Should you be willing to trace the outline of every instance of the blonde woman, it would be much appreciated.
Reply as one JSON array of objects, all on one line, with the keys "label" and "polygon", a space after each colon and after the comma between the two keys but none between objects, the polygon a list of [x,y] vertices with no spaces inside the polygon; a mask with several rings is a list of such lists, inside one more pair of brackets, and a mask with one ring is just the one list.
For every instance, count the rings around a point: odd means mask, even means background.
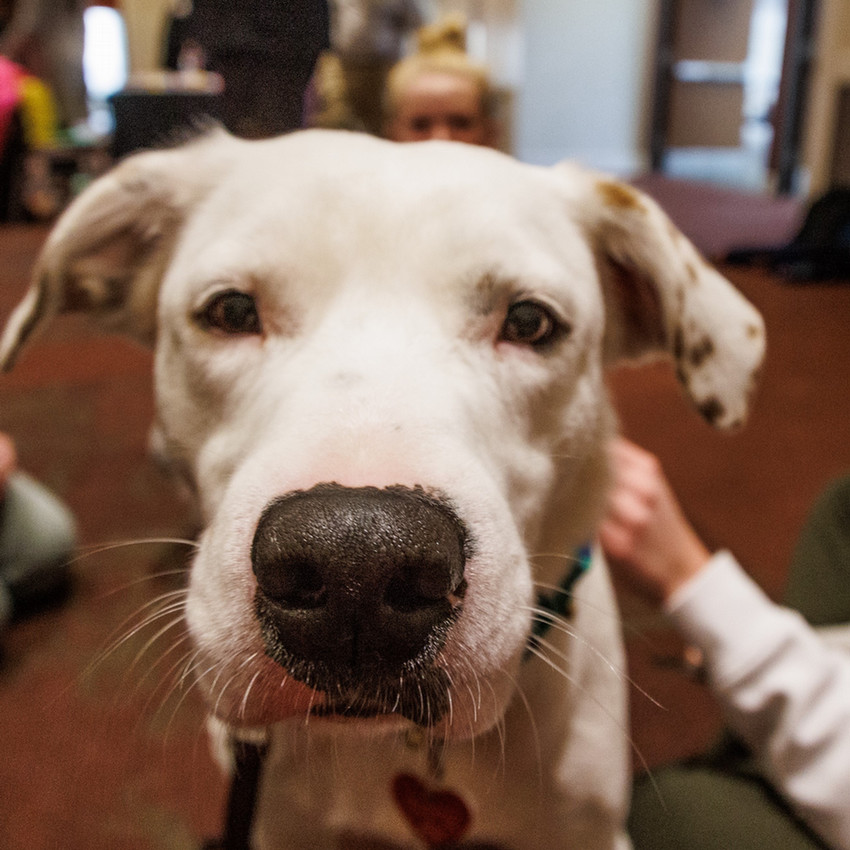
[{"label": "blonde woman", "polygon": [[488,68],[471,60],[466,52],[464,19],[452,16],[436,24],[422,28],[417,34],[417,50],[395,65],[388,78],[384,96],[385,134],[388,138],[403,142],[436,139],[449,140],[494,147],[497,140],[492,88]]}]

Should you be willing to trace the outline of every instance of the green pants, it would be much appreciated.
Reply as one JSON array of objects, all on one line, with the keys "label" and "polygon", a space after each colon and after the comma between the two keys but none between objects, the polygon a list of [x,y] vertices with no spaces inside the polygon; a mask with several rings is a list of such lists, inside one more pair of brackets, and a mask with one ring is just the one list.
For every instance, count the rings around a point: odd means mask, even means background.
[{"label": "green pants", "polygon": [[[728,735],[709,754],[686,763],[664,767],[636,780],[629,826],[635,850],[773,850],[822,850],[826,847],[792,812],[761,776],[745,748]],[[821,626],[850,623],[850,476],[834,483],[823,494],[813,508],[794,551],[783,603],[800,611],[812,625]]]},{"label": "green pants", "polygon": [[74,551],[76,535],[75,522],[67,508],[45,487],[25,474],[17,472],[10,479],[0,503],[0,627],[14,615],[22,613],[26,608],[62,591],[67,582],[69,561]]}]

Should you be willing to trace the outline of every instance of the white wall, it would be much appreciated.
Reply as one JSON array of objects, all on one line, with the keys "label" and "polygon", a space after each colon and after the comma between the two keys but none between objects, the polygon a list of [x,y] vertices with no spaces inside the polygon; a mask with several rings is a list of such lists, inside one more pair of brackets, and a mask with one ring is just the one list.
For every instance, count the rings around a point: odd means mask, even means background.
[{"label": "white wall", "polygon": [[518,97],[515,134],[516,155],[524,161],[547,165],[566,158],[576,159],[588,165],[619,174],[629,174],[645,169],[647,161],[647,126],[652,74],[651,57],[655,47],[657,0],[523,0],[520,23],[524,39],[524,73]]}]

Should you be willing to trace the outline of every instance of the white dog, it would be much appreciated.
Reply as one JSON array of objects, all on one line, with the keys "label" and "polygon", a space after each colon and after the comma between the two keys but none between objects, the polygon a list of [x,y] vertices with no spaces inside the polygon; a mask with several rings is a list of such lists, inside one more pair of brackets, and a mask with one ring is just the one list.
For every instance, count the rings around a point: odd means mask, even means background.
[{"label": "white dog", "polygon": [[313,131],[268,141],[242,142],[217,131],[182,148],[133,156],[96,183],[64,215],[45,246],[31,290],[8,323],[0,354],[7,369],[30,333],[61,312],[81,309],[155,347],[158,428],[169,453],[194,483],[205,525],[191,575],[186,616],[198,653],[195,668],[212,713],[236,738],[264,729],[270,742],[252,838],[257,849],[487,847],[514,850],[622,848],[630,778],[623,656],[610,579],[598,558],[573,587],[558,592],[581,547],[592,540],[606,491],[606,443],[616,427],[603,382],[604,367],[619,358],[668,352],[693,403],[716,426],[740,424],[765,347],[758,313],[703,260],[652,201],[624,185],[573,166],[531,168],[494,151],[447,143],[397,145],[353,134]]}]

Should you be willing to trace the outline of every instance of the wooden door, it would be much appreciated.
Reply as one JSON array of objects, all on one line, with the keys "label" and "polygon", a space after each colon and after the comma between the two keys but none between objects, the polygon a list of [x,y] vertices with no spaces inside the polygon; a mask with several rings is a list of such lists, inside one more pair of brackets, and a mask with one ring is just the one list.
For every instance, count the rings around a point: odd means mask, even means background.
[{"label": "wooden door", "polygon": [[753,0],[661,0],[651,147],[651,161],[654,169],[662,169],[665,154],[669,148],[694,147],[735,147],[739,146],[743,104],[744,64],[747,54]]},{"label": "wooden door", "polygon": [[[800,124],[805,110],[807,77],[817,0],[660,0],[650,151],[652,169],[665,171],[676,156],[689,151],[741,155],[741,161],[753,160],[766,178],[776,175],[781,190],[790,190],[799,161]],[[770,102],[764,96],[764,74],[781,81],[772,91]],[[765,43],[773,47],[765,56]]]}]

